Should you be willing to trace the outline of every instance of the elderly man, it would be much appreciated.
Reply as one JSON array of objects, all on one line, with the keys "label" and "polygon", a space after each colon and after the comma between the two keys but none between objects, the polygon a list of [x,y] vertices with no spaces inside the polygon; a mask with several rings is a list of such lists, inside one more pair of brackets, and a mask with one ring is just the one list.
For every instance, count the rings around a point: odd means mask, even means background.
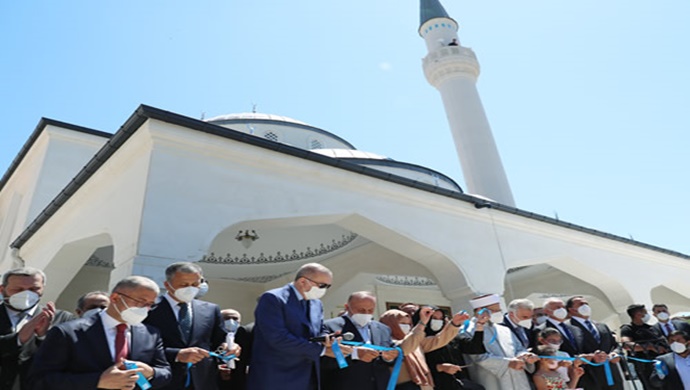
[{"label": "elderly man", "polygon": [[505,316],[501,324],[509,328],[522,344],[525,349],[536,347],[535,336],[533,332],[534,327],[532,321],[534,305],[530,300],[524,299],[517,299],[510,302],[508,306],[508,312]]},{"label": "elderly man", "polygon": [[500,298],[496,293],[473,298],[470,303],[475,313],[476,319],[471,321],[464,334],[471,338],[475,331],[484,330],[484,345],[486,353],[478,355],[468,355],[469,360],[475,363],[471,366],[472,376],[487,389],[530,390],[530,382],[525,371],[534,372],[534,363],[538,360],[537,356],[527,351],[518,338],[510,329],[505,326],[499,325],[503,318],[500,303]]},{"label": "elderly man", "polygon": [[41,270],[29,267],[9,270],[3,276],[0,288],[3,298],[3,302],[0,306],[0,338],[5,340],[0,357],[0,389],[27,389],[27,372],[32,362],[34,354],[50,327],[77,318],[72,314],[61,310],[57,310],[52,302],[48,302],[45,306],[39,304],[46,282],[46,276]]},{"label": "elderly man", "polygon": [[[196,299],[202,277],[202,270],[196,263],[178,262],[168,266],[165,272],[166,280],[164,284],[167,292],[160,298],[156,307],[152,309],[145,322],[159,329],[163,340],[166,357],[172,368],[172,380],[164,389],[194,389],[215,390],[218,386],[218,364],[209,355],[209,351],[215,351],[224,345],[226,334],[218,305]],[[187,363],[193,364],[189,369]],[[237,354],[237,350],[231,352]]]},{"label": "elderly man", "polygon": [[543,326],[550,327],[558,330],[561,334],[563,342],[561,345],[560,350],[567,353],[571,356],[575,356],[581,354],[583,338],[582,330],[571,325],[567,322],[568,316],[568,312],[562,299],[554,298],[549,298],[544,303],[544,312],[549,316]]},{"label": "elderly man", "polygon": [[[30,372],[34,390],[75,390],[108,389],[127,389],[134,388],[140,373],[149,381],[153,388],[162,388],[171,378],[170,367],[164,356],[162,340],[157,329],[140,323],[155,303],[160,288],[151,280],[140,276],[131,276],[122,280],[115,285],[110,296],[111,303],[107,309],[99,313],[59,325],[51,329],[35,356],[35,360]],[[136,368],[128,368],[124,366],[125,361],[131,362]]]},{"label": "elderly man", "polygon": [[[332,274],[329,269],[318,263],[310,263],[304,265],[298,270],[293,282],[279,288],[268,291],[261,295],[255,311],[255,319],[253,348],[247,388],[254,390],[308,390],[319,389],[320,357],[324,355],[334,356],[328,339],[325,344],[311,339],[323,334],[323,307],[320,298],[324,296],[332,281]],[[347,346],[340,346],[346,356],[351,349]]]},{"label": "elderly man", "polygon": [[[385,390],[390,377],[390,364],[397,356],[397,350],[381,352],[367,347],[356,347],[347,359],[348,367],[341,370],[334,359],[329,357],[322,358],[322,385],[323,389],[343,390],[347,389],[370,390]],[[339,332],[343,334],[349,332],[354,335],[353,341],[386,347],[392,347],[391,332],[389,327],[373,319],[376,308],[376,298],[371,292],[361,291],[350,295],[345,305],[346,313],[339,317],[323,322],[329,333]]]},{"label": "elderly man", "polygon": [[583,388],[592,390],[623,389],[623,379],[620,374],[620,370],[616,366],[619,359],[615,351],[617,348],[617,343],[613,334],[609,328],[604,324],[589,320],[592,312],[587,300],[582,296],[573,296],[565,304],[570,316],[570,324],[576,328],[579,328],[583,336],[581,347],[581,353],[592,354],[595,363],[601,363],[611,358],[612,373],[614,384],[610,386],[607,383],[604,367],[587,365],[584,367],[585,371],[585,375],[579,380],[578,385]]},{"label": "elderly man", "polygon": [[109,295],[107,292],[99,291],[93,291],[85,294],[79,298],[77,303],[77,307],[75,311],[78,316],[81,317],[87,316],[101,311],[106,309],[110,305]]}]

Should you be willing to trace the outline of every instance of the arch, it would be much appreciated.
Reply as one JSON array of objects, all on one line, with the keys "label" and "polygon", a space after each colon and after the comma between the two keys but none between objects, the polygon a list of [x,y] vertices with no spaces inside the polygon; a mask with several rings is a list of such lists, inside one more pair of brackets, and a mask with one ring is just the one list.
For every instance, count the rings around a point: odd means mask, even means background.
[{"label": "arch", "polygon": [[651,294],[652,304],[666,304],[668,307],[671,314],[690,311],[690,298],[680,293],[676,290],[664,285],[659,285],[651,289]]}]

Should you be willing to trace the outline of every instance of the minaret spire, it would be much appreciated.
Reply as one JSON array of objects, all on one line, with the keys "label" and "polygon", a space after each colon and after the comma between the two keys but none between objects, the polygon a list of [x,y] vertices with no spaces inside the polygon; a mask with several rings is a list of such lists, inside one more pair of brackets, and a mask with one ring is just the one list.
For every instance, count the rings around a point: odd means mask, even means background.
[{"label": "minaret spire", "polygon": [[429,53],[423,60],[423,69],[428,82],[440,92],[461,164],[468,193],[484,196],[506,205],[515,207],[515,203],[476,85],[479,74],[479,65],[474,52],[470,49],[459,45],[457,33],[459,25],[447,13],[438,0],[420,0],[420,21],[419,34],[425,41]]}]

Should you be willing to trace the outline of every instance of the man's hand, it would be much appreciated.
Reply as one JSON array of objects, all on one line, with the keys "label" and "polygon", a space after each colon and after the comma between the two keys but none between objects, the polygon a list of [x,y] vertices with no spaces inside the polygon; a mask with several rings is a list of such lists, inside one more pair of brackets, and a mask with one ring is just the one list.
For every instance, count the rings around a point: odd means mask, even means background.
[{"label": "man's hand", "polygon": [[448,363],[440,363],[442,364],[437,364],[436,367],[437,371],[447,373],[445,374],[453,375],[462,370],[460,366]]},{"label": "man's hand", "polygon": [[598,350],[594,352],[593,361],[596,363],[602,363],[608,359],[608,355],[605,352]]},{"label": "man's hand", "polygon": [[420,322],[427,325],[434,311],[432,308],[427,306],[428,307],[422,307],[419,312]]},{"label": "man's hand", "polygon": [[483,309],[476,313],[477,325],[485,325],[490,319],[491,315],[491,311],[487,309]]},{"label": "man's hand", "polygon": [[397,349],[392,349],[394,350],[383,351],[381,352],[381,356],[385,361],[389,361],[389,362],[394,360],[398,357],[398,353],[399,353]]},{"label": "man's hand", "polygon": [[515,370],[523,370],[525,367],[525,363],[523,360],[516,358],[507,359],[509,360],[508,367]]},{"label": "man's hand", "polygon": [[365,347],[356,347],[358,359],[361,361],[368,363],[374,360],[379,356],[379,352],[373,349]]},{"label": "man's hand", "polygon": [[332,349],[332,344],[337,342],[339,346],[343,355],[343,356],[347,356],[352,353],[353,347],[345,345],[339,344],[342,338],[338,337],[334,339],[331,339],[330,336],[326,335],[326,339],[323,344],[326,348],[324,355],[330,357],[336,357]]},{"label": "man's hand", "polygon": [[137,366],[137,368],[143,370],[141,371],[145,378],[150,378],[154,376],[154,371],[152,367],[145,363],[137,361],[133,361],[129,360]]},{"label": "man's hand", "polygon": [[464,322],[470,318],[470,316],[467,312],[463,311],[456,313],[452,318],[452,323],[456,325],[460,325],[461,326]]},{"label": "man's hand", "polygon": [[176,357],[177,362],[187,363],[191,363],[195,364],[197,363],[205,358],[209,357],[208,351],[201,348],[193,347],[181,349],[178,353]]},{"label": "man's hand", "polygon": [[619,363],[621,359],[619,355],[617,353],[613,352],[609,354],[609,357],[608,357],[611,363],[615,364]]},{"label": "man's hand", "polygon": [[232,349],[229,349],[227,343],[222,343],[219,348],[223,352],[223,356],[234,355],[237,357],[239,357],[241,353],[241,346],[235,343]]},{"label": "man's hand", "polygon": [[143,370],[140,368],[129,370],[124,370],[124,359],[121,360],[104,371],[101,375],[98,383],[96,387],[98,388],[113,389],[132,389],[135,387],[138,377],[138,373]]}]

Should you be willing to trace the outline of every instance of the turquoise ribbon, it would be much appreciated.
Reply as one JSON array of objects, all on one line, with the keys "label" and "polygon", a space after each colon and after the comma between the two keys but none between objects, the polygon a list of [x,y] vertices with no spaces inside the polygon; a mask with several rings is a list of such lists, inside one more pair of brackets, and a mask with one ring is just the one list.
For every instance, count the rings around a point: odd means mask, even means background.
[{"label": "turquoise ribbon", "polygon": [[[139,372],[138,373],[138,378],[136,382],[136,383],[140,388],[142,390],[146,390],[151,389],[152,386],[148,380],[144,377],[143,373]],[[124,361],[124,365],[127,370],[136,369],[137,365],[135,363],[128,361]]]},{"label": "turquoise ribbon", "polygon": [[[233,354],[229,355],[223,355],[213,352],[208,351],[209,356],[211,357],[215,357],[220,359],[226,363],[231,360],[236,358],[236,355]],[[185,387],[189,387],[191,384],[191,368],[193,365],[193,363],[189,362],[186,365],[186,376]]]},{"label": "turquoise ribbon", "polygon": [[601,363],[595,363],[588,360],[582,357],[572,357],[550,356],[541,356],[540,354],[539,359],[548,359],[568,361],[574,361],[579,360],[589,365],[595,366],[604,366],[605,374],[608,386],[614,385],[614,382],[609,359]]},{"label": "turquoise ribbon", "polygon": [[[385,347],[372,344],[367,344],[362,342],[358,342],[340,341],[344,345],[348,345],[356,347],[364,347],[373,349],[379,351],[383,352],[384,351],[397,350],[398,354],[387,386],[387,390],[394,390],[396,386],[398,376],[399,376],[402,364],[403,358],[403,350],[399,347]],[[334,349],[334,353],[336,352]],[[342,351],[341,354],[342,357]]]},{"label": "turquoise ribbon", "polygon": [[348,367],[348,364],[343,354],[339,344],[335,341],[331,346],[332,349],[335,357],[340,369],[342,369]]}]

